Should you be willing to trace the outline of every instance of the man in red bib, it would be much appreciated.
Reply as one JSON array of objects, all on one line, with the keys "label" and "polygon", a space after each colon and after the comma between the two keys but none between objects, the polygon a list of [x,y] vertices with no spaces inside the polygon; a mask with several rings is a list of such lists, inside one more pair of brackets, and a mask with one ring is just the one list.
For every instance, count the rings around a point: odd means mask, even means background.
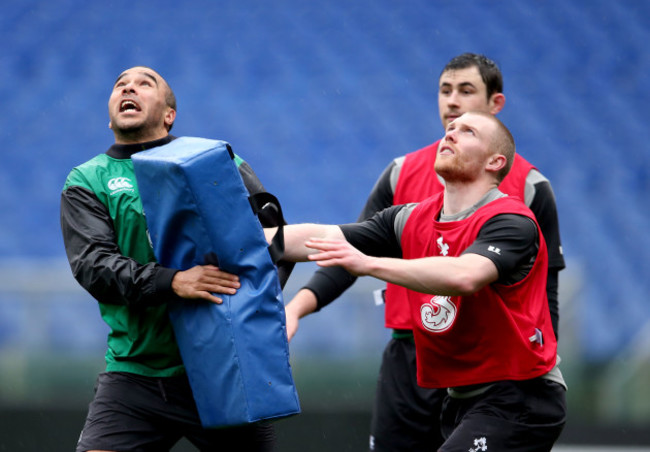
[{"label": "man in red bib", "polygon": [[[385,452],[414,452],[434,450],[442,442],[439,425],[440,409],[445,392],[422,388],[417,385],[413,331],[405,288],[388,283],[384,294],[385,306],[385,327],[393,330],[392,339],[385,348],[377,385],[371,425],[370,450]],[[438,99],[440,119],[444,128],[453,120],[469,110],[498,114],[505,105],[502,75],[496,64],[485,56],[467,53],[452,59],[440,73]],[[558,273],[565,265],[562,254],[555,198],[549,181],[531,164],[517,153],[511,169],[498,188],[503,192],[522,199],[534,213],[547,243],[549,259],[548,264],[547,297],[553,326],[557,337],[558,315]],[[444,190],[444,182],[435,171],[436,153],[442,141],[438,141],[392,161],[378,179],[358,220],[361,221],[390,206],[421,201]],[[319,310],[341,295],[356,279],[342,268],[334,267],[319,270],[286,306],[287,329],[290,340],[295,333],[301,317]]]},{"label": "man in red bib", "polygon": [[443,444],[430,446],[432,451],[550,451],[562,431],[566,415],[565,385],[557,364],[557,342],[553,330],[546,292],[548,257],[546,242],[533,213],[519,198],[505,194],[498,187],[515,161],[514,140],[505,126],[491,114],[469,111],[451,122],[437,149],[435,170],[445,181],[444,191],[421,202],[390,207],[363,222],[337,226],[308,224],[285,227],[285,259],[294,261],[311,260],[324,267],[340,266],[354,276],[370,276],[406,288],[417,358],[417,382],[423,388],[445,389],[440,422]]}]

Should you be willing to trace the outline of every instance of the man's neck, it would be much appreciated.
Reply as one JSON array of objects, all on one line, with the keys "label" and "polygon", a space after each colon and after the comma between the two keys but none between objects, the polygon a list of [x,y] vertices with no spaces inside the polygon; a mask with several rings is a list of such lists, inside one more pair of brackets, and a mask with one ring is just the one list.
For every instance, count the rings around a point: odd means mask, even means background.
[{"label": "man's neck", "polygon": [[129,133],[119,133],[121,132],[114,133],[115,137],[115,144],[122,145],[128,145],[149,142],[161,139],[166,137],[170,133],[166,130],[161,130],[151,131],[146,133],[140,130]]},{"label": "man's neck", "polygon": [[447,182],[445,186],[444,195],[443,211],[445,215],[454,215],[472,207],[477,203],[491,190],[499,186],[492,181],[484,183],[475,183],[469,184],[465,182]]},{"label": "man's neck", "polygon": [[134,153],[164,145],[172,141],[175,137],[171,135],[164,136],[166,137],[151,141],[126,144],[115,143],[105,152],[111,157],[119,159],[129,159]]}]

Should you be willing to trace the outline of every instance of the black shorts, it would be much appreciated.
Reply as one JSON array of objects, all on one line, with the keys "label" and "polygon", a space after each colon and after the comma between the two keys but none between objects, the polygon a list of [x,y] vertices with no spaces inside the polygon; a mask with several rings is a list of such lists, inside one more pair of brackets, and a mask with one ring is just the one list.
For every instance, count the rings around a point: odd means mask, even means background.
[{"label": "black shorts", "polygon": [[546,452],[550,450],[562,431],[566,418],[565,387],[547,379],[537,378],[525,381],[503,381],[494,383],[487,391],[474,397],[462,398],[446,397],[443,405],[442,428],[446,440],[439,450],[443,452],[496,452],[500,451],[517,452]]},{"label": "black shorts", "polygon": [[273,425],[265,422],[220,429],[205,429],[201,425],[187,376],[160,378],[147,377],[121,372],[109,372],[98,375],[94,398],[90,405],[85,424],[75,451],[80,452],[94,449],[130,452],[159,452],[169,450],[184,436],[201,451],[272,451],[275,443],[275,433]]},{"label": "black shorts", "polygon": [[440,430],[440,415],[443,400],[447,393],[445,389],[425,389],[417,385],[415,345],[413,339],[392,339],[387,345],[383,354],[373,408],[369,449],[373,451],[386,452],[431,452],[436,451],[443,441]]}]

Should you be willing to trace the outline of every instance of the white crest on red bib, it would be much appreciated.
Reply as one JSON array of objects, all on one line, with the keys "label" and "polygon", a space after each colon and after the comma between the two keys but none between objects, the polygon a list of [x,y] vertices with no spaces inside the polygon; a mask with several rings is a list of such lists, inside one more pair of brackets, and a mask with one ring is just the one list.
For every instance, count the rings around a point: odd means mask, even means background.
[{"label": "white crest on red bib", "polygon": [[424,328],[433,332],[439,332],[444,331],[451,327],[456,317],[457,309],[455,305],[448,296],[434,296],[429,302],[425,303],[421,306],[421,321]]}]

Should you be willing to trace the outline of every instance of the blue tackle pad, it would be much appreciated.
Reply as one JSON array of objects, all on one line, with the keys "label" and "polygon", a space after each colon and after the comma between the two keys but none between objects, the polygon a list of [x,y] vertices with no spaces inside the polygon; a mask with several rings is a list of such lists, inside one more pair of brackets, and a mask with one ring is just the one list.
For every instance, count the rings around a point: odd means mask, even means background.
[{"label": "blue tackle pad", "polygon": [[211,428],[239,425],[266,419],[280,418],[300,412],[300,406],[291,371],[282,292],[277,268],[270,254],[260,222],[252,208],[248,193],[227,142],[182,136],[166,145],[134,154],[132,158],[139,190],[155,255],[161,266],[183,270],[208,263],[217,263],[222,270],[239,276],[241,287],[235,295],[218,294],[224,301],[220,305],[202,300],[180,300],[169,304],[170,317],[203,426]]}]

